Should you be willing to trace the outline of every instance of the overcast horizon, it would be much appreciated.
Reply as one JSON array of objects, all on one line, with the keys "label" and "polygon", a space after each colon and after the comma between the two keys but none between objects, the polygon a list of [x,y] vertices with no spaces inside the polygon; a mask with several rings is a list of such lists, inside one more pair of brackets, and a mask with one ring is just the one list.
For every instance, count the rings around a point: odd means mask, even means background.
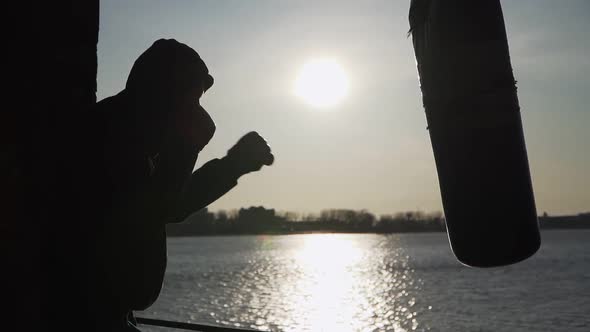
[{"label": "overcast horizon", "polygon": [[[216,122],[217,130],[212,140],[199,156],[197,167],[213,158],[220,157],[245,133],[255,129],[268,141],[276,158],[275,164],[240,179],[237,187],[209,207],[211,211],[253,206],[263,206],[281,211],[312,213],[331,208],[366,209],[376,214],[386,214],[412,210],[443,211],[430,139],[428,135],[411,40],[407,35],[409,1],[233,1],[125,1],[103,0],[101,4],[98,52],[98,101],[117,93],[123,88],[134,60],[158,38],[173,38],[192,47],[202,56],[215,80],[215,86],[202,98],[202,104]],[[590,2],[582,0],[560,3],[548,0],[524,0],[502,3],[523,121],[537,210],[551,215],[572,214],[590,211],[590,155],[588,151],[590,115],[587,108],[590,103],[590,41],[587,36],[590,26]],[[305,64],[318,59],[330,59],[339,65],[347,79],[347,90],[334,105],[323,109],[294,93],[295,82]]]}]

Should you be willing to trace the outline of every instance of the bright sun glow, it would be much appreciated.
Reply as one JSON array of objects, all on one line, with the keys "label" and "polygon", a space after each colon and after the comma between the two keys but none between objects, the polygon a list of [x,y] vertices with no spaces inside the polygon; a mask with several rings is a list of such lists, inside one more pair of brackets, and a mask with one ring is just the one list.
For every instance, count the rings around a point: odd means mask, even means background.
[{"label": "bright sun glow", "polygon": [[301,70],[295,82],[295,94],[303,99],[312,106],[320,108],[327,108],[335,105],[345,97],[348,91],[349,83],[346,74],[342,68],[336,61],[329,59],[311,61],[305,64]]}]

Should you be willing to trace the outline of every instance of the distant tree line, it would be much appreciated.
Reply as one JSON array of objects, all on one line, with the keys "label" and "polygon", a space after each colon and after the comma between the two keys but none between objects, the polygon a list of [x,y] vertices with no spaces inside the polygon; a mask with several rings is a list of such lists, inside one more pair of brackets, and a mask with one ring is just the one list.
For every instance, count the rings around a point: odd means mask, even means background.
[{"label": "distant tree line", "polygon": [[[259,206],[229,211],[224,210],[213,212],[204,209],[192,215],[184,223],[169,224],[167,228],[169,236],[219,235],[242,234],[283,234],[306,233],[392,233],[415,232],[440,232],[445,231],[445,219],[441,212],[426,213],[421,211],[411,211],[377,216],[367,210],[333,209],[324,210],[317,214],[302,214],[294,212],[279,212]],[[590,228],[590,213],[583,213],[571,216],[548,216],[545,212],[539,219],[541,228],[547,229],[556,228]]]},{"label": "distant tree line", "polygon": [[549,216],[546,212],[541,216],[539,218],[539,222],[542,229],[583,229],[590,228],[590,212],[582,213],[575,215]]}]

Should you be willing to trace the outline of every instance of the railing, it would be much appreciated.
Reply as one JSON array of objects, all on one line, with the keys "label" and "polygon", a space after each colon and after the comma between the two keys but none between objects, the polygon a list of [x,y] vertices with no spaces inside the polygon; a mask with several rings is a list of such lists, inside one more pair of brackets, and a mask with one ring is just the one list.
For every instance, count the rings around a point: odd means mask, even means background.
[{"label": "railing", "polygon": [[243,331],[258,332],[262,331],[252,329],[244,328],[225,327],[219,326],[191,323],[180,322],[158,319],[147,318],[141,317],[135,317],[137,324],[154,326],[171,328],[176,329],[180,329],[192,331],[209,332],[236,332]]}]

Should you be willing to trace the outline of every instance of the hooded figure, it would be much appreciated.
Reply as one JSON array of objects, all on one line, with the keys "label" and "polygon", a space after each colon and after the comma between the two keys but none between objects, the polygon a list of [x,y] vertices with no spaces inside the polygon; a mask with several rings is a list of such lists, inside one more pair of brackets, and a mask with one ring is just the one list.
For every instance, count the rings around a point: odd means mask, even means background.
[{"label": "hooded figure", "polygon": [[213,79],[203,61],[193,49],[174,40],[162,40],[157,41],[136,60],[123,91],[98,103],[93,125],[100,153],[97,159],[96,208],[100,215],[96,228],[94,286],[97,325],[99,329],[122,330],[128,325],[127,318],[131,310],[144,310],[156,300],[160,292],[166,266],[166,223],[181,221],[216,200],[236,185],[240,175],[259,170],[263,165],[271,165],[274,158],[266,141],[253,131],[245,135],[230,149],[225,157],[211,160],[193,173],[198,154],[211,139],[215,131],[214,122],[199,102],[199,97],[213,85]]}]

